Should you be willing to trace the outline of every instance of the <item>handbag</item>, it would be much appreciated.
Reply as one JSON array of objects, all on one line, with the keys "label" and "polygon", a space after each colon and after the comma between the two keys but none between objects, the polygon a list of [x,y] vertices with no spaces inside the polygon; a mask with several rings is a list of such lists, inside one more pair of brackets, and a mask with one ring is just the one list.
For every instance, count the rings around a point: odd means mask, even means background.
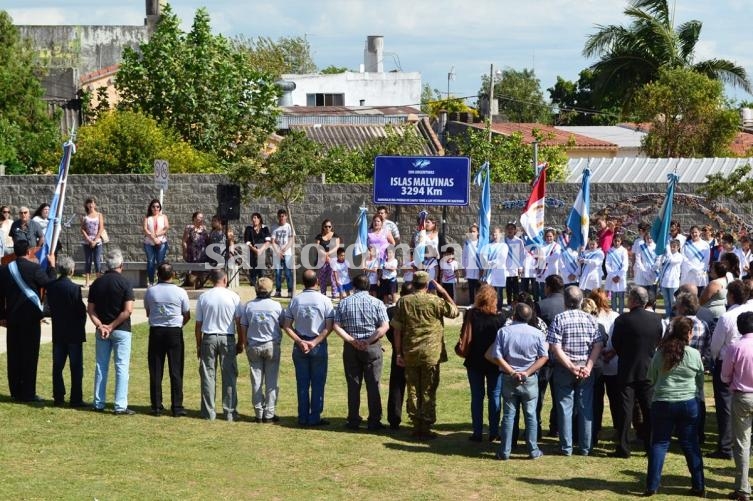
[{"label": "handbag", "polygon": [[103,244],[105,244],[109,243],[110,239],[106,229],[103,229],[101,233],[100,234],[100,239]]},{"label": "handbag", "polygon": [[462,358],[466,358],[469,355],[472,338],[472,325],[471,318],[473,309],[468,309],[461,328],[460,338],[455,346],[455,351],[456,355]]}]

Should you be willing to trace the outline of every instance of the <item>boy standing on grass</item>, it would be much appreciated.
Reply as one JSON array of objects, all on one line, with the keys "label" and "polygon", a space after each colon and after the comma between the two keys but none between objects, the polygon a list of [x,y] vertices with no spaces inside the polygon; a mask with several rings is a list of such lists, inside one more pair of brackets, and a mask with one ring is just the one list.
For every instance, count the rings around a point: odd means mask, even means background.
[{"label": "boy standing on grass", "polygon": [[345,258],[345,248],[341,247],[337,250],[337,258],[335,262],[331,264],[333,281],[339,299],[343,299],[349,295],[352,289],[352,287],[349,272],[349,266]]}]

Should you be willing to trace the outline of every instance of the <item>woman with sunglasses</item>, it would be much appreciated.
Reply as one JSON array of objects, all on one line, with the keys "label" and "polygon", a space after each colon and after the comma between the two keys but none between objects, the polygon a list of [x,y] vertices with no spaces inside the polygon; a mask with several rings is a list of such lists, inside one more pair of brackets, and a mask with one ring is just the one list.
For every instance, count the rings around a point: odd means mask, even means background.
[{"label": "woman with sunglasses", "polygon": [[165,259],[168,249],[167,233],[169,229],[169,222],[167,216],[162,213],[162,207],[159,199],[152,199],[148,206],[146,215],[143,222],[144,240],[144,245],[147,261],[147,274],[149,287],[153,285],[156,268]]},{"label": "woman with sunglasses", "polygon": [[334,232],[331,220],[326,219],[322,222],[321,233],[315,237],[315,242],[318,247],[318,264],[319,268],[318,275],[321,293],[326,295],[328,284],[332,289],[332,299],[336,298],[335,288],[332,279],[332,268],[329,262],[337,259],[337,250],[340,246],[341,241],[339,236]]}]

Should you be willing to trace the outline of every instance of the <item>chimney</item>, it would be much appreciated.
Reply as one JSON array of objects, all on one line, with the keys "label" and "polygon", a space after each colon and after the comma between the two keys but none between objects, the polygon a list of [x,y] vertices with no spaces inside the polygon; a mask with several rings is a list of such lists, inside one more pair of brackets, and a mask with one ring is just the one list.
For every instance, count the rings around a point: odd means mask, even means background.
[{"label": "chimney", "polygon": [[749,108],[741,108],[740,112],[741,116],[741,125],[746,128],[753,127],[753,109]]},{"label": "chimney", "polygon": [[145,10],[146,16],[144,21],[145,25],[148,29],[150,36],[155,30],[158,22],[161,16],[161,0],[145,0]]},{"label": "chimney", "polygon": [[285,106],[293,106],[292,91],[295,90],[296,86],[295,82],[286,80],[278,80],[275,84],[281,91],[280,97],[278,101],[278,105],[282,107]]},{"label": "chimney", "polygon": [[383,73],[383,52],[384,36],[369,36],[368,35],[364,52],[364,64],[366,72],[379,73]]}]

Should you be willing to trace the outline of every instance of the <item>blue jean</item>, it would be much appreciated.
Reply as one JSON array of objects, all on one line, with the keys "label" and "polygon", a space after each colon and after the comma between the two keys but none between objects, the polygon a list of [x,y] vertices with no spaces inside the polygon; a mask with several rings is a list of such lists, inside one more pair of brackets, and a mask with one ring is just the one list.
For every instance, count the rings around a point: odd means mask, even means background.
[{"label": "blue jean", "polygon": [[292,261],[292,256],[286,256],[282,259],[276,256],[274,261],[275,273],[275,287],[277,293],[281,293],[282,283],[282,276],[284,271],[288,292],[292,291],[293,282]]},{"label": "blue jean", "polygon": [[103,244],[100,243],[93,247],[87,244],[82,245],[85,259],[85,266],[84,273],[88,275],[91,271],[92,263],[94,266],[94,270],[98,275],[101,271],[101,262],[102,258]]},{"label": "blue jean", "polygon": [[689,400],[676,402],[656,401],[652,403],[650,416],[652,429],[651,445],[648,455],[648,464],[646,484],[646,491],[656,491],[659,487],[664,460],[668,449],[673,430],[677,429],[678,441],[680,446],[683,451],[691,477],[692,489],[703,490],[705,483],[704,479],[703,464],[698,436],[698,422],[700,414],[699,402],[695,398]]},{"label": "blue jean", "polygon": [[67,360],[69,361],[71,385],[70,398],[71,403],[77,404],[82,402],[83,357],[83,346],[81,342],[77,343],[73,343],[53,342],[52,346],[53,354],[53,367],[52,371],[53,389],[53,397],[55,402],[63,402],[66,392],[63,374],[64,368]]},{"label": "blue jean", "polygon": [[491,438],[499,435],[499,429],[501,409],[502,376],[501,372],[489,373],[468,367],[467,372],[471,395],[471,411],[473,435],[478,436],[482,436],[483,424],[483,406],[485,390],[487,396],[488,404],[489,434]]},{"label": "blue jean", "polygon": [[590,376],[585,379],[579,379],[573,374],[562,366],[558,364],[554,367],[552,376],[554,399],[557,409],[560,447],[563,454],[568,455],[572,454],[573,449],[572,438],[572,417],[574,408],[577,408],[577,420],[580,454],[588,455],[590,451],[592,434],[594,378]]},{"label": "blue jean", "polygon": [[512,377],[504,375],[502,385],[503,409],[501,443],[498,456],[505,458],[509,458],[512,446],[512,440],[516,411],[519,405],[522,405],[525,422],[526,438],[529,454],[534,455],[538,449],[537,438],[537,432],[538,428],[536,416],[536,410],[538,399],[538,376],[532,375],[522,384]]},{"label": "blue jean", "polygon": [[159,245],[150,245],[144,244],[144,249],[146,254],[147,264],[147,274],[148,282],[150,285],[154,283],[155,272],[159,264],[164,261],[168,251],[168,243],[165,242]]},{"label": "blue jean", "polygon": [[115,376],[115,410],[120,411],[128,408],[128,390],[131,343],[131,332],[120,330],[113,330],[107,339],[103,339],[96,334],[94,391],[93,406],[98,409],[104,408],[106,400],[106,390],[111,352],[114,358]]},{"label": "blue jean", "polygon": [[298,423],[302,425],[315,425],[320,422],[324,404],[324,391],[326,382],[328,366],[328,349],[326,340],[320,343],[306,354],[295,344],[292,353],[292,358],[295,369],[298,403]]},{"label": "blue jean", "polygon": [[673,315],[674,294],[677,288],[672,288],[662,287],[661,289],[663,298],[664,298],[665,313],[664,318],[671,319]]}]

